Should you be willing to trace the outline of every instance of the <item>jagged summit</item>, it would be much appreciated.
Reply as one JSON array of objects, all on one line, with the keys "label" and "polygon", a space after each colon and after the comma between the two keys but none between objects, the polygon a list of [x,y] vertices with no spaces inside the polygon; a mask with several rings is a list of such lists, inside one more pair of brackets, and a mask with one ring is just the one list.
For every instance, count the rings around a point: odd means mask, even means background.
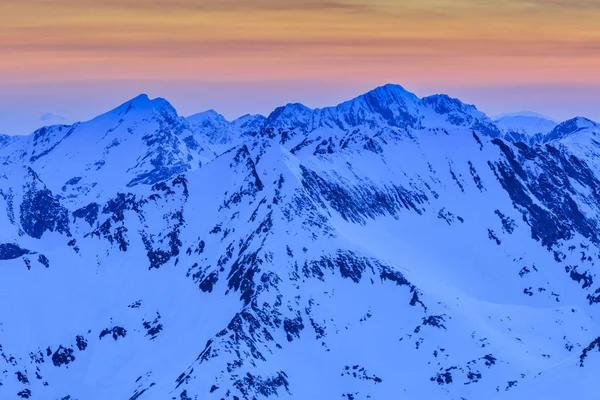
[{"label": "jagged summit", "polygon": [[309,127],[314,111],[308,107],[300,103],[289,103],[284,106],[278,107],[268,116],[266,122],[265,120],[266,125],[273,127],[279,127],[296,126],[305,129]]},{"label": "jagged summit", "polygon": [[194,130],[202,131],[205,134],[210,135],[214,132],[225,129],[231,124],[225,117],[214,110],[211,109],[206,111],[194,114],[186,118],[187,121]]},{"label": "jagged summit", "polygon": [[391,84],[386,84],[335,106],[318,109],[311,109],[301,104],[295,103],[278,108],[267,118],[266,125],[279,128],[292,126],[307,131],[324,128],[345,130],[362,126],[372,129],[400,128],[405,129],[419,129],[433,125],[440,125],[440,115],[442,121],[455,125],[462,125],[466,127],[484,126],[487,135],[498,136],[499,132],[488,117],[474,106],[463,103],[459,100],[446,95],[439,95],[429,96],[422,99],[399,85]]},{"label": "jagged summit", "polygon": [[281,115],[287,114],[304,113],[308,113],[314,110],[306,106],[301,103],[289,103],[283,106],[277,108],[266,118],[271,119],[275,119]]},{"label": "jagged summit", "polygon": [[407,90],[403,86],[396,84],[385,84],[367,92],[350,101],[351,102],[360,99],[364,99],[370,103],[376,101],[381,105],[390,105],[396,103],[416,102],[420,99],[415,94]]},{"label": "jagged summit", "polygon": [[[262,128],[263,124],[256,125],[254,116],[246,116],[233,121],[228,121],[225,117],[214,110],[208,110],[203,112],[191,115],[186,120],[194,134],[194,138],[201,142],[206,140],[211,145],[213,150],[220,153],[235,145],[237,143],[244,140],[247,130],[253,130],[258,131]],[[260,118],[264,121],[264,116]]]},{"label": "jagged summit", "polygon": [[[489,137],[499,137],[501,132],[491,119],[484,113],[480,111],[473,105],[464,103],[460,100],[449,96],[445,94],[439,94],[428,96],[421,99],[420,103],[428,110],[430,110],[438,116],[442,118],[443,122],[455,126],[479,131]],[[425,115],[424,122],[427,126],[428,113],[424,112]],[[428,117],[434,119],[437,117]]]},{"label": "jagged summit", "polygon": [[[41,128],[30,135],[12,141],[0,149],[0,159],[18,163],[31,163],[32,167],[52,191],[77,203],[89,196],[105,196],[116,188],[154,183],[176,172],[184,172],[198,167],[215,156],[204,141],[194,139],[190,127],[169,102],[162,98],[150,99],[147,95],[142,94],[91,120],[70,125],[58,125]],[[67,159],[69,168],[63,167]]]},{"label": "jagged summit", "polygon": [[[422,128],[428,126],[428,120],[434,115],[442,115],[444,121],[456,126],[475,127],[483,126],[486,134],[493,137],[502,136],[511,141],[541,142],[545,140],[556,140],[576,131],[593,127],[586,118],[579,117],[558,125],[549,118],[533,112],[521,112],[499,115],[493,121],[475,106],[461,101],[446,94],[437,94],[420,98],[400,85],[387,83],[334,106],[312,109],[300,103],[291,103],[278,107],[267,116],[257,115],[245,115],[235,120],[230,121],[213,109],[191,115],[185,119],[198,136],[207,136],[210,141],[223,142],[231,139],[241,131],[243,135],[257,132],[266,127],[279,128],[295,127],[306,131],[324,127],[346,129],[363,125],[368,126],[373,129],[377,127]],[[94,121],[120,119],[131,113],[128,118],[137,118],[146,113],[145,118],[151,118],[155,114],[174,120],[180,119],[176,109],[164,98],[151,99],[147,94],[140,94],[115,108],[95,118]],[[36,135],[40,132],[47,134],[49,130],[37,130]],[[71,126],[57,125],[65,129]]]},{"label": "jagged summit", "polygon": [[265,116],[258,114],[246,114],[232,121],[232,125],[243,132],[252,131],[256,131],[260,130],[260,127],[264,126],[267,119]]},{"label": "jagged summit", "polygon": [[423,97],[421,100],[422,103],[433,108],[437,113],[442,114],[447,114],[451,112],[473,112],[478,110],[474,105],[464,103],[458,99],[450,96],[446,94],[436,94],[431,96]]},{"label": "jagged summit", "polygon": [[190,122],[195,120],[199,121],[210,120],[223,120],[227,122],[229,121],[222,115],[213,109],[211,109],[191,115],[186,118]]},{"label": "jagged summit", "polygon": [[260,131],[266,125],[267,117],[257,114],[247,114],[231,121],[227,120],[224,116],[213,109],[195,114],[185,118],[196,135],[207,137],[209,141],[223,144],[232,143],[246,136]]},{"label": "jagged summit", "polygon": [[383,127],[390,126],[406,128],[415,125],[418,119],[418,113],[417,109],[418,97],[407,91],[400,85],[388,84],[374,89],[355,98],[337,105],[320,110],[324,120],[331,119],[330,123],[341,127],[348,128],[363,125],[374,127],[378,125]]},{"label": "jagged summit", "polygon": [[557,140],[563,139],[570,136],[580,132],[587,131],[591,131],[600,128],[600,124],[594,121],[584,117],[576,117],[569,120],[563,122],[557,125],[546,137],[546,141]]},{"label": "jagged summit", "polygon": [[178,114],[175,108],[166,99],[158,97],[151,100],[147,94],[141,94],[123,103],[117,107],[101,115],[94,119],[111,118],[116,115],[122,117],[130,113],[137,115],[144,113],[155,112],[165,114],[169,114],[174,117],[179,118]]}]

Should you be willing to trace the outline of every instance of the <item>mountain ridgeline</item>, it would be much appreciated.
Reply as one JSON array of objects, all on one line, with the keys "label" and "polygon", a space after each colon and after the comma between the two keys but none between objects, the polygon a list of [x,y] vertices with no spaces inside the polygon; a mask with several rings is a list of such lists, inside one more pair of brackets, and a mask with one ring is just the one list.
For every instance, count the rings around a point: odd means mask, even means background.
[{"label": "mountain ridgeline", "polygon": [[42,128],[27,137],[0,136],[0,398],[59,400],[229,399],[468,399],[597,398],[600,366],[600,284],[594,263],[600,262],[600,125],[582,117],[559,123],[534,115],[511,115],[492,120],[474,107],[442,94],[420,98],[396,85],[386,85],[337,106],[314,110],[297,103],[278,108],[268,116],[248,115],[231,122],[212,110],[183,119],[167,101],[141,95],[88,122]]}]

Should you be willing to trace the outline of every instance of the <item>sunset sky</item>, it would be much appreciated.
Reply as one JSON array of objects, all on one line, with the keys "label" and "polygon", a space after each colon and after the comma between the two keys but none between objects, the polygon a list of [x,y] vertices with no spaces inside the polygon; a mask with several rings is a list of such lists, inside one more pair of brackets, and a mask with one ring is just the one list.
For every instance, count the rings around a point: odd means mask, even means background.
[{"label": "sunset sky", "polygon": [[245,0],[0,0],[0,133],[25,133],[43,124],[72,121],[92,117],[142,92],[169,99],[184,116],[213,107],[230,119],[246,113],[267,113],[280,104],[297,100],[313,107],[335,104],[386,82],[398,83],[421,96],[444,91],[491,114],[532,109],[561,120],[579,114],[600,120],[600,1],[589,0]]}]

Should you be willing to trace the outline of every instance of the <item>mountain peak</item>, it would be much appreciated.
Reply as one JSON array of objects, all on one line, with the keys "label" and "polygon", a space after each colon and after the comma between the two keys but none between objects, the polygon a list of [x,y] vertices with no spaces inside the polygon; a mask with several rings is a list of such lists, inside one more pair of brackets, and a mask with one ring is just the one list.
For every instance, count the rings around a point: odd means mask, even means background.
[{"label": "mountain peak", "polygon": [[403,103],[407,100],[417,101],[418,97],[413,93],[408,91],[400,85],[396,84],[385,84],[374,89],[358,97],[361,98],[375,98],[379,100],[383,104],[390,104],[394,102],[398,102]]},{"label": "mountain peak", "polygon": [[206,111],[194,114],[186,118],[193,132],[202,137],[208,138],[208,140],[212,143],[224,144],[232,140],[233,135],[231,123],[225,117],[214,110],[211,109]]},{"label": "mountain peak", "polygon": [[208,109],[208,110],[193,114],[186,118],[189,118],[187,119],[196,118],[215,118],[224,117],[219,113],[213,109]]},{"label": "mountain peak", "polygon": [[142,93],[130,100],[130,103],[145,103],[150,101],[148,94]]},{"label": "mountain peak", "polygon": [[243,132],[252,131],[258,131],[264,124],[267,118],[265,116],[258,114],[246,114],[232,121],[231,124],[235,127]]},{"label": "mountain peak", "polygon": [[564,122],[570,122],[575,123],[580,127],[586,128],[591,127],[595,127],[599,125],[598,123],[588,118],[580,116],[578,116]]},{"label": "mountain peak", "polygon": [[177,115],[175,108],[165,99],[160,97],[152,99],[151,100],[147,94],[140,94],[105,114],[106,115],[119,114],[117,115],[122,116],[132,111],[132,110],[141,111],[155,110],[161,112],[168,112],[166,113]]},{"label": "mountain peak", "polygon": [[301,103],[296,102],[294,103],[288,103],[284,106],[279,107],[274,110],[269,116],[269,118],[275,114],[275,116],[276,116],[281,113],[298,112],[309,112],[313,110]]},{"label": "mountain peak", "polygon": [[405,93],[412,94],[412,93],[408,91],[402,86],[398,84],[388,83],[383,85],[382,85],[375,88],[368,92],[367,93],[371,92],[376,93],[390,93],[403,94]]},{"label": "mountain peak", "polygon": [[497,117],[494,121],[497,127],[501,130],[504,138],[512,142],[521,142],[531,144],[541,143],[547,141],[547,136],[557,125],[557,123],[539,114],[524,112],[525,113],[504,114],[503,116]]},{"label": "mountain peak", "polygon": [[328,125],[333,125],[345,128],[362,125],[373,127],[380,126],[406,127],[413,126],[417,123],[418,104],[419,98],[414,94],[405,90],[402,86],[394,84],[386,84],[335,106],[320,110],[325,120],[330,119]]},{"label": "mountain peak", "polygon": [[558,124],[555,130],[560,130],[566,133],[572,134],[584,129],[597,127],[600,125],[592,120],[587,118],[578,116]]},{"label": "mountain peak", "polygon": [[563,139],[564,138],[585,130],[596,128],[600,127],[600,124],[596,123],[596,122],[584,117],[576,117],[565,121],[559,124],[547,135],[546,140],[547,141]]},{"label": "mountain peak", "polygon": [[186,118],[191,125],[196,126],[212,126],[216,124],[221,125],[226,125],[230,123],[224,116],[212,109],[208,110],[194,114]]},{"label": "mountain peak", "polygon": [[306,128],[308,125],[313,110],[300,103],[289,103],[284,106],[276,108],[267,118],[267,123],[272,126],[279,126],[283,127],[296,126]]}]

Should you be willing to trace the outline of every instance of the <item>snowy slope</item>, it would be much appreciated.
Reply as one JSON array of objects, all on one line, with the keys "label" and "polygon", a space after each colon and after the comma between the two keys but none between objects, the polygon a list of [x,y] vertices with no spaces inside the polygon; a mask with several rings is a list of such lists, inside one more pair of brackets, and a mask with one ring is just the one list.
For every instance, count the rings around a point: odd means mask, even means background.
[{"label": "snowy slope", "polygon": [[558,124],[547,117],[538,114],[530,113],[517,113],[505,115],[494,120],[496,124],[502,132],[505,139],[514,142],[519,141],[530,144],[544,143],[546,135],[552,131]]},{"label": "snowy slope", "polygon": [[[334,107],[314,110],[295,103],[279,108],[266,118],[249,117],[243,122],[229,122],[212,112],[182,120],[160,99],[134,113],[126,105],[96,120],[69,128],[49,127],[51,141],[41,142],[39,132],[0,149],[4,161],[0,181],[0,297],[0,398],[63,399],[262,399],[266,398],[369,399],[467,399],[596,398],[600,363],[599,288],[594,267],[600,256],[600,190],[597,127],[583,119],[564,125],[543,145],[510,142],[490,119],[474,107],[442,94],[421,99],[398,86],[387,85]],[[104,155],[106,127],[123,118],[110,140],[140,145],[114,159]],[[62,190],[63,180],[79,173],[83,182],[98,182],[92,190],[72,184],[72,198]],[[81,169],[102,155],[108,169],[106,175]],[[155,157],[163,151],[159,172],[135,160]],[[189,145],[191,135],[204,151]],[[87,150],[81,143],[100,143]]]},{"label": "snowy slope", "polygon": [[141,183],[152,184],[176,174],[197,168],[214,157],[214,153],[208,148],[207,143],[196,140],[186,120],[178,116],[173,107],[164,99],[151,100],[145,95],[140,95],[113,110],[90,121],[69,126],[60,125],[41,128],[29,136],[16,138],[0,149],[0,160],[30,166],[51,189],[57,195],[75,201],[80,197],[107,199],[118,191]]},{"label": "snowy slope", "polygon": [[581,132],[585,132],[594,135],[600,132],[600,124],[586,118],[581,117],[577,117],[563,122],[558,125],[550,132],[548,134],[546,138],[547,141],[565,139]]}]

